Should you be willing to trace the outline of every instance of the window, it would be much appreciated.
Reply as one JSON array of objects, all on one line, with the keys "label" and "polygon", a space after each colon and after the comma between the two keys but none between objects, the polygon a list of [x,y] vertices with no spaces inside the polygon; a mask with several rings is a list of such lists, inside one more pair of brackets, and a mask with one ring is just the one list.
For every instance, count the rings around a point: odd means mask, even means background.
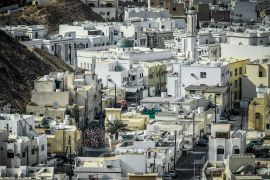
[{"label": "window", "polygon": [[7,153],[7,158],[14,158],[14,154],[13,150],[8,150]]},{"label": "window", "polygon": [[174,6],[173,11],[176,11],[176,7],[175,8]]},{"label": "window", "polygon": [[35,149],[31,149],[31,154],[34,155],[35,153]]},{"label": "window", "polygon": [[206,78],[206,72],[200,72],[200,78]]},{"label": "window", "polygon": [[230,70],[230,77],[232,77],[232,72]]},{"label": "window", "polygon": [[24,152],[22,152],[22,157],[25,157],[26,153]]},{"label": "window", "polygon": [[[161,29],[164,29],[166,27],[163,25],[162,24]],[[166,38],[165,37],[165,39],[166,39]]]},{"label": "window", "polygon": [[190,90],[190,94],[195,94],[197,92],[194,90]]},{"label": "window", "polygon": [[263,75],[262,71],[259,71],[259,77],[263,77]]},{"label": "window", "polygon": [[224,154],[224,148],[218,148],[217,150],[217,154]]},{"label": "window", "polygon": [[240,149],[234,149],[234,154],[240,154]]},{"label": "window", "polygon": [[45,145],[42,145],[41,147],[41,151],[44,151],[45,149]]},{"label": "window", "polygon": [[266,129],[270,129],[270,124],[266,124]]},{"label": "window", "polygon": [[238,96],[237,92],[234,92],[234,99],[237,99],[238,97]]},{"label": "window", "polygon": [[238,85],[238,81],[236,80],[235,79],[234,87],[237,87]]},{"label": "window", "polygon": [[107,12],[107,16],[110,16],[110,12]]},{"label": "window", "polygon": [[255,119],[260,119],[260,113],[255,113]]},{"label": "window", "polygon": [[235,68],[235,76],[238,76],[238,70],[239,69]]},{"label": "window", "polygon": [[239,67],[239,75],[242,75],[242,67]]}]

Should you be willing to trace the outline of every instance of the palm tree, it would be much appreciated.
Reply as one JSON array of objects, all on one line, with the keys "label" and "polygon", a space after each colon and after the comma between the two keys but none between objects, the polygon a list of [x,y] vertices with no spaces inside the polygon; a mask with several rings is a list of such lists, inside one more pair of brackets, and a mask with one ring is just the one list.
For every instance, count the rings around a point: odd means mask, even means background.
[{"label": "palm tree", "polygon": [[118,140],[119,133],[125,132],[129,130],[125,127],[127,127],[127,123],[126,125],[122,120],[115,120],[113,121],[109,121],[108,123],[108,127],[107,132],[111,134],[112,135],[114,135],[116,140]]}]

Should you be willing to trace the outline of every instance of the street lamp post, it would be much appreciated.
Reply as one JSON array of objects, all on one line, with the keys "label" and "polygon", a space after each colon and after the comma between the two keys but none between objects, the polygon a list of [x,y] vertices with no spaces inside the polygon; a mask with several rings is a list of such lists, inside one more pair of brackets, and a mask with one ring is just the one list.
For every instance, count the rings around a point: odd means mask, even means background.
[{"label": "street lamp post", "polygon": [[216,97],[216,93],[214,98],[215,102],[215,124],[217,121],[217,108]]},{"label": "street lamp post", "polygon": [[195,180],[196,171],[195,162],[195,110],[193,113],[193,132],[192,136],[193,148],[193,174]]}]

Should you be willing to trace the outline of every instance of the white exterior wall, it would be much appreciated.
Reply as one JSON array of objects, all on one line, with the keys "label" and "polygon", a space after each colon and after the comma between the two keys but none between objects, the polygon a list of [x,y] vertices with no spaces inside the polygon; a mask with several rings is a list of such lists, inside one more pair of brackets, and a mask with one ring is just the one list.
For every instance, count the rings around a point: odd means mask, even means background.
[{"label": "white exterior wall", "polygon": [[[220,85],[221,86],[226,86],[229,80],[229,65],[225,65],[221,67],[213,67],[193,66],[182,66],[178,74],[179,74],[180,80],[178,87],[180,87],[178,93],[180,97],[184,97],[185,95],[185,87],[187,87],[190,85],[197,85],[204,84],[210,86]],[[201,71],[206,73],[206,78],[201,78],[200,75]],[[173,87],[169,87],[170,85],[168,82],[168,87],[173,90]],[[176,87],[177,87],[176,85],[172,84]],[[178,92],[174,93],[177,94],[177,93]]]},{"label": "white exterior wall", "polygon": [[122,173],[125,178],[127,175],[127,173],[145,173],[146,169],[146,157],[143,152],[143,154],[121,154],[120,157],[120,161],[122,169]]},{"label": "white exterior wall", "polygon": [[179,87],[180,77],[178,76],[167,76],[167,86],[166,84],[167,89],[167,93],[169,96],[178,97],[180,96],[179,91]]},{"label": "white exterior wall", "polygon": [[92,7],[92,10],[103,17],[105,19],[109,19],[116,18],[116,7]]},{"label": "white exterior wall", "polygon": [[[9,114],[7,115],[11,117],[10,118],[6,120],[0,120],[0,129],[3,130],[7,130],[7,127],[9,132],[9,133],[14,134],[20,136],[28,136],[32,137],[37,135],[31,130],[30,126],[32,126],[33,129],[35,126],[35,116],[31,115],[23,115],[23,117],[22,117],[18,114]],[[0,116],[4,116],[5,118],[5,114],[0,114]]]},{"label": "white exterior wall", "polygon": [[245,147],[244,143],[245,139],[244,137],[242,138],[232,138],[228,139],[222,138],[210,138],[209,141],[209,161],[218,161],[217,156],[217,148],[220,146],[224,147],[224,153],[223,158],[219,161],[223,161],[223,160],[228,158],[228,156],[233,154],[234,147],[238,147],[240,151],[240,154],[244,154],[245,152]]},{"label": "white exterior wall", "polygon": [[167,51],[163,50],[165,51],[157,52],[151,52],[136,54],[129,54],[129,59],[132,61],[154,61],[168,59],[172,58],[173,54],[171,52]]},{"label": "white exterior wall", "polygon": [[38,163],[41,164],[46,164],[47,160],[47,136],[48,135],[44,134],[42,135],[41,135],[37,137],[34,138],[36,138],[39,149],[38,152]]},{"label": "white exterior wall", "polygon": [[66,33],[72,32],[76,32],[76,36],[77,38],[84,37],[88,36],[88,30],[84,30],[86,29],[82,26],[65,25],[59,25],[59,34],[63,36],[64,37]]},{"label": "white exterior wall", "polygon": [[266,57],[266,56],[270,56],[270,46],[249,46],[241,45],[229,44],[221,43],[221,57],[225,57],[228,58],[233,57],[231,58],[248,59],[254,60],[257,59],[262,59]]}]

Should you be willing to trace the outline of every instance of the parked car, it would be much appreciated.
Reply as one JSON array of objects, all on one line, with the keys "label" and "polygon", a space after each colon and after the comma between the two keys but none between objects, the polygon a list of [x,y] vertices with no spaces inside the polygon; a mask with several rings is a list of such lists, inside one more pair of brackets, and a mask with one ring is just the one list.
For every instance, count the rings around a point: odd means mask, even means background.
[{"label": "parked car", "polygon": [[175,170],[170,170],[169,173],[170,177],[175,178],[177,177],[177,174]]},{"label": "parked car", "polygon": [[203,139],[199,139],[197,142],[197,145],[200,146],[207,146],[208,143],[207,140]]},{"label": "parked car", "polygon": [[163,175],[162,178],[164,180],[172,180],[172,178],[169,173],[167,173]]},{"label": "parked car", "polygon": [[232,120],[230,118],[230,114],[228,113],[223,113],[220,115],[220,119],[225,119],[229,121]]}]

